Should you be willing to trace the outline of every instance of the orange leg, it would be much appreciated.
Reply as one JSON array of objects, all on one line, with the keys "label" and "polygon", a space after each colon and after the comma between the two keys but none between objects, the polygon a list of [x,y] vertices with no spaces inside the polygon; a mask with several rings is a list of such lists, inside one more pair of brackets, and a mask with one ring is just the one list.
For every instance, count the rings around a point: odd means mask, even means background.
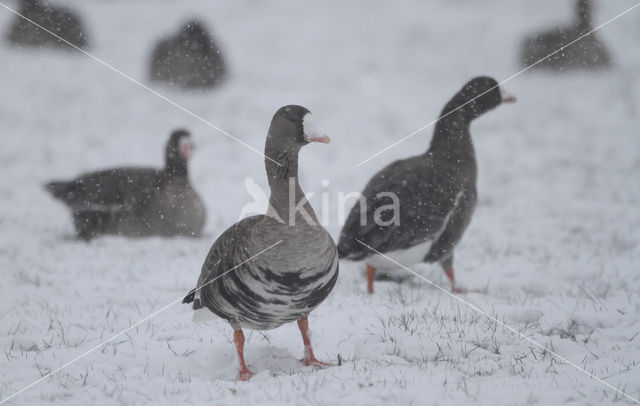
[{"label": "orange leg", "polygon": [[455,269],[452,268],[445,270],[445,273],[450,282],[451,286],[451,291],[454,293],[465,293],[467,292],[463,289],[457,287],[455,281],[454,270]]},{"label": "orange leg", "polygon": [[302,336],[304,347],[304,356],[301,362],[306,366],[313,366],[317,368],[326,368],[332,365],[318,360],[314,356],[309,336],[308,320],[306,317],[298,320],[297,321],[298,326]]},{"label": "orange leg", "polygon": [[367,286],[367,291],[369,294],[373,294],[374,292],[373,286],[375,274],[377,270],[373,267],[367,264],[366,266]]},{"label": "orange leg", "polygon": [[245,338],[242,329],[238,330],[234,330],[234,341],[236,348],[239,360],[240,368],[238,375],[237,380],[242,381],[246,381],[250,379],[253,375],[248,369],[245,363],[243,352]]}]

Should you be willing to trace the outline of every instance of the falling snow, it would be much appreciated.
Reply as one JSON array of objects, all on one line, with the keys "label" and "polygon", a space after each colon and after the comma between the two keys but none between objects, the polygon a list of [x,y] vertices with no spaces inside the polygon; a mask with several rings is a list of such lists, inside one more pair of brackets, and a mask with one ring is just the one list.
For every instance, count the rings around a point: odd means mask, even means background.
[{"label": "falling snow", "polygon": [[[47,49],[18,49],[0,43],[0,120],[2,127],[0,194],[0,395],[2,399],[180,297],[193,287],[208,249],[218,234],[236,221],[251,197],[244,189],[247,176],[265,190],[264,158],[81,53]],[[211,91],[180,91],[159,85],[153,89],[258,150],[262,150],[271,116],[279,106],[296,103],[307,107],[332,144],[306,147],[300,157],[301,184],[319,214],[323,193],[329,193],[329,231],[336,239],[340,232],[338,194],[360,191],[372,174],[393,160],[426,151],[432,126],[359,167],[358,163],[436,118],[447,100],[470,78],[484,73],[503,80],[521,69],[518,55],[521,39],[535,31],[571,21],[571,2],[502,0],[491,2],[360,1],[330,4],[315,2],[181,2],[69,0],[63,2],[81,16],[91,36],[91,53],[146,84],[152,44],[194,16],[206,22],[223,46],[229,77]],[[640,7],[600,30],[599,37],[608,47],[616,64],[606,71],[569,73],[527,72],[502,86],[519,100],[487,114],[472,125],[479,171],[479,202],[472,222],[456,252],[456,271],[460,284],[488,292],[459,297],[634,398],[640,398],[640,120]],[[295,323],[269,332],[248,332],[244,355],[255,376],[249,383],[234,382],[237,367],[230,326],[220,319],[197,327],[188,306],[174,305],[19,395],[8,404],[297,404],[471,404],[609,404],[628,399],[489,318],[416,277],[401,284],[377,283],[375,296],[366,295],[362,265],[342,263],[339,282],[330,296],[309,318],[316,357],[341,365],[317,371],[297,363],[304,350]],[[111,236],[84,242],[73,239],[73,225],[67,209],[46,194],[42,184],[54,178],[71,178],[84,171],[126,165],[157,166],[167,133],[178,126],[191,130],[196,146],[190,168],[191,179],[206,205],[208,216],[203,238],[133,239]],[[596,2],[595,26],[635,4],[634,0]],[[425,278],[446,287],[446,277],[437,266],[405,264]],[[8,27],[13,16],[0,6],[0,28]]]}]

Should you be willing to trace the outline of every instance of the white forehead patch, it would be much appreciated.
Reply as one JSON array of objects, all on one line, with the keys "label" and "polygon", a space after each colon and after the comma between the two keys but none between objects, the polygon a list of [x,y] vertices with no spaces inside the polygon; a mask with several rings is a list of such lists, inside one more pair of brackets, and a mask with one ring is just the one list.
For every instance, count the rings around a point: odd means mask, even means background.
[{"label": "white forehead patch", "polygon": [[190,136],[184,136],[179,139],[178,146],[179,150],[183,150],[181,149],[186,145],[191,145],[191,143]]},{"label": "white forehead patch", "polygon": [[316,123],[311,113],[306,113],[303,118],[303,134],[308,137],[312,137],[315,135],[319,134]]},{"label": "white forehead patch", "polygon": [[177,151],[180,156],[185,159],[190,159],[193,151],[193,144],[192,144],[190,136],[187,135],[180,138],[178,142],[178,151]]}]

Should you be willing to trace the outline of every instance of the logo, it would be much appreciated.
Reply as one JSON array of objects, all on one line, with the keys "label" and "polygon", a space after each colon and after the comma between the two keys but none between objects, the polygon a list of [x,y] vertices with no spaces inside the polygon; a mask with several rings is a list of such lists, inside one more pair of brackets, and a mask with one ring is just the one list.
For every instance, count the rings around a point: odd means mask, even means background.
[{"label": "logo", "polygon": [[[368,212],[366,199],[358,192],[338,192],[334,197],[330,191],[326,190],[320,193],[320,205],[313,202],[314,192],[309,193],[301,196],[297,196],[296,189],[296,179],[292,177],[288,182],[288,200],[279,202],[280,213],[270,205],[270,191],[265,189],[249,176],[244,179],[245,190],[252,200],[244,205],[241,209],[239,219],[252,215],[266,215],[275,219],[282,224],[296,225],[296,221],[305,221],[310,224],[319,223],[324,226],[335,224],[342,226],[346,220],[347,209],[355,208],[354,203],[359,205],[359,220],[361,226],[366,226],[369,221],[380,226],[400,225],[400,202],[398,196],[391,192],[380,192],[374,197],[378,204],[372,214]],[[337,206],[337,218],[332,222],[331,214],[332,200]],[[316,208],[312,211],[318,216],[317,222],[308,209],[308,204]],[[321,182],[323,188],[327,189],[331,184],[326,179]],[[283,216],[287,221],[283,221]]]}]

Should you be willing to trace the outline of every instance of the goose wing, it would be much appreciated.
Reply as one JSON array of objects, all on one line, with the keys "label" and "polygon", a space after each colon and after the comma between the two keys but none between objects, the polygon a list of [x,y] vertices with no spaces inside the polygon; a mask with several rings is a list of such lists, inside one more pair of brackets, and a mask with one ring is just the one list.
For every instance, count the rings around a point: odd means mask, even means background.
[{"label": "goose wing", "polygon": [[431,162],[422,157],[415,157],[410,159],[394,162],[372,177],[362,194],[364,203],[356,202],[343,227],[338,245],[339,257],[354,260],[360,260],[374,254],[366,245],[382,253],[409,248],[424,242],[437,239],[454,213],[463,194],[462,187],[457,180],[443,171],[437,171]]},{"label": "goose wing", "polygon": [[53,196],[61,200],[71,207],[74,212],[98,211],[96,212],[133,211],[146,205],[159,190],[161,179],[159,172],[155,169],[141,168],[119,168],[88,173],[70,181],[59,181],[47,183],[46,187]]}]

